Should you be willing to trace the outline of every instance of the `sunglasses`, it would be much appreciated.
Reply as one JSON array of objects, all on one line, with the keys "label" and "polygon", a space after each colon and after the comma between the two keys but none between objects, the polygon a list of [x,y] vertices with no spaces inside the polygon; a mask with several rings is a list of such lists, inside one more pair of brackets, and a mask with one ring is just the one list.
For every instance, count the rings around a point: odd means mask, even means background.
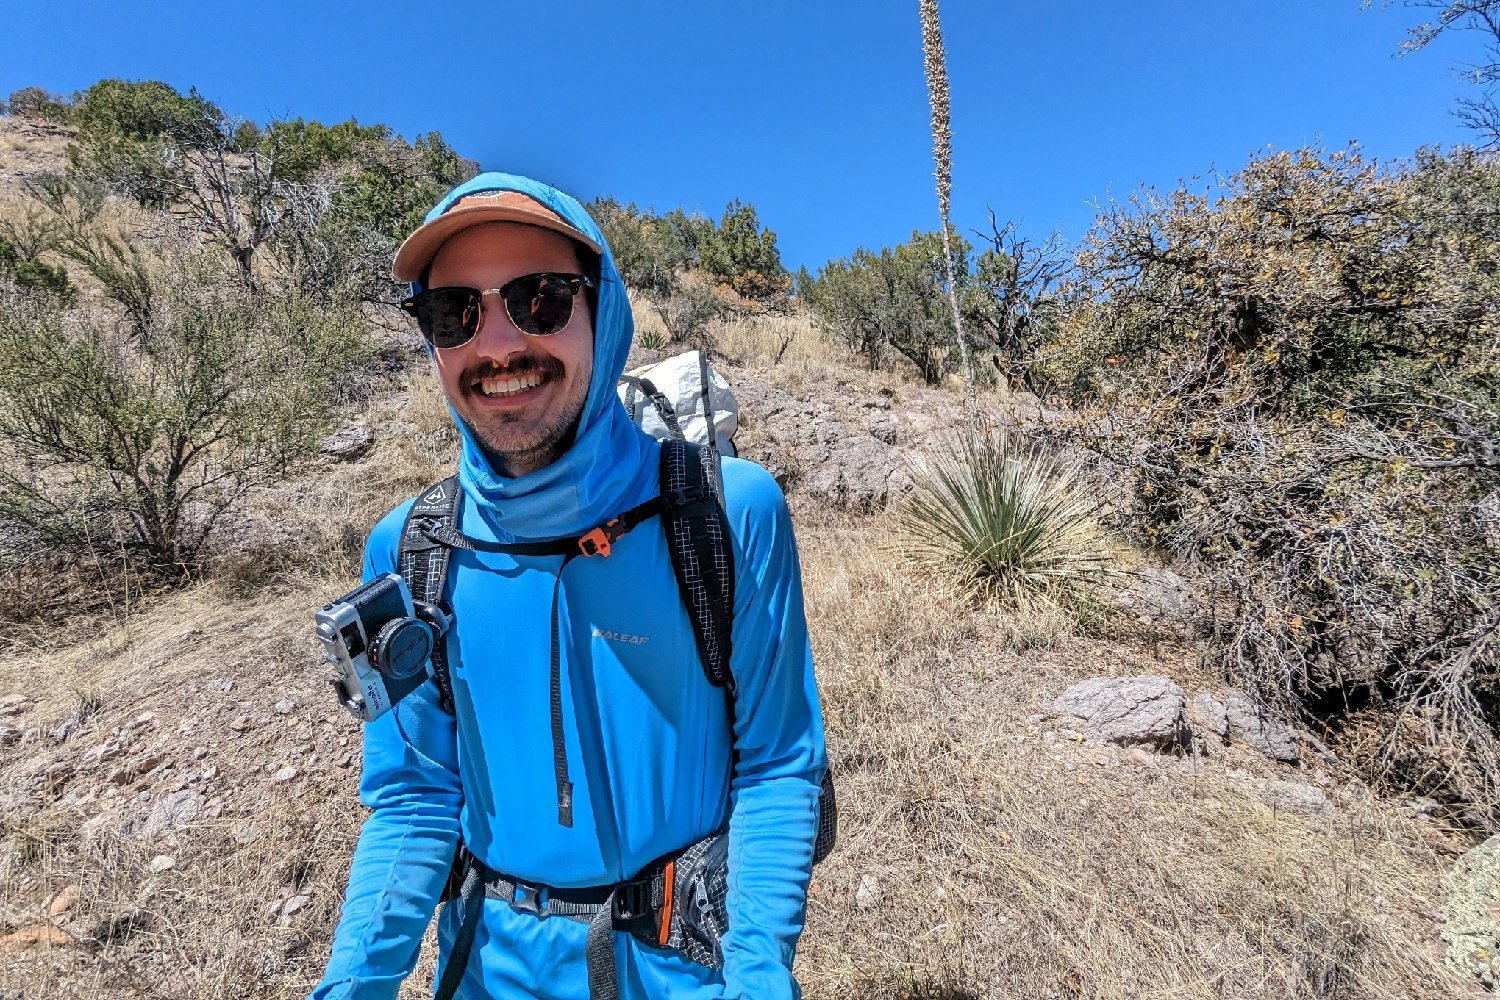
[{"label": "sunglasses", "polygon": [[550,336],[564,329],[573,317],[575,299],[582,288],[595,288],[593,279],[581,274],[543,272],[516,277],[498,288],[482,289],[463,286],[446,286],[429,289],[402,301],[399,307],[415,318],[424,337],[438,349],[461,347],[477,334],[484,321],[483,297],[490,294],[499,295],[511,320],[520,331],[531,336]]}]

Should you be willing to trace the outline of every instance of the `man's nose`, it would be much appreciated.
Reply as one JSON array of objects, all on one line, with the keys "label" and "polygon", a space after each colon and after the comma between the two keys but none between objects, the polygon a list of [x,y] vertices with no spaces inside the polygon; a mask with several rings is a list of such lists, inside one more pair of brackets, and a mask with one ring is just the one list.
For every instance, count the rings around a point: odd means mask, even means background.
[{"label": "man's nose", "polygon": [[527,338],[513,323],[507,313],[504,303],[498,295],[485,295],[483,302],[481,326],[475,337],[475,346],[480,357],[493,360],[503,365],[511,355],[523,353],[527,348]]}]

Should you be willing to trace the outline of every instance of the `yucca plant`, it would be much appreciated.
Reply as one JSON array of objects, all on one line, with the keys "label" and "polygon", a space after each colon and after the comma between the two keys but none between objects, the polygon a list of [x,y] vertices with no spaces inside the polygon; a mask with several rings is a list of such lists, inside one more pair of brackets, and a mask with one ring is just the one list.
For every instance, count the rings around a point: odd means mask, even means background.
[{"label": "yucca plant", "polygon": [[1076,466],[1053,454],[1001,431],[989,430],[959,439],[936,451],[916,474],[914,488],[897,511],[905,539],[903,547],[914,558],[952,569],[986,598],[1017,606],[1041,598],[1065,603],[1107,575],[1110,555],[1097,521],[1103,505],[1098,491],[1080,476]]}]

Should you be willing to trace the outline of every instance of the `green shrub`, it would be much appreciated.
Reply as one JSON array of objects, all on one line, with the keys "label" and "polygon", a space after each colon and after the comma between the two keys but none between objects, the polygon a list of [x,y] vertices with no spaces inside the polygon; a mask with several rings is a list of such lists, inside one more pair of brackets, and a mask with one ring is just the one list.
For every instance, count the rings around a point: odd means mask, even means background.
[{"label": "green shrub", "polygon": [[1353,151],[1268,153],[1206,192],[1148,193],[1105,214],[1079,253],[1079,282],[1043,360],[1049,374],[1082,410],[1071,436],[1135,474],[1131,522],[1147,540],[1171,549],[1201,581],[1208,653],[1223,670],[1287,712],[1323,719],[1337,738],[1343,721],[1369,710],[1383,731],[1361,762],[1376,776],[1469,806],[1471,819],[1489,827],[1500,823],[1500,754],[1494,705],[1500,702],[1500,570],[1494,555],[1500,532],[1500,358],[1494,337],[1500,315],[1500,161],[1461,150],[1382,168]]},{"label": "green shrub", "polygon": [[64,303],[73,301],[76,296],[76,290],[70,281],[66,269],[58,265],[49,264],[34,255],[25,253],[4,233],[0,233],[0,280],[8,279],[20,288],[47,295]]},{"label": "green shrub", "polygon": [[56,94],[39,87],[26,87],[13,92],[5,104],[5,113],[15,117],[61,123],[66,123],[69,119],[71,102],[62,95]]},{"label": "green shrub", "polygon": [[1024,444],[997,430],[963,438],[934,454],[926,468],[918,471],[912,492],[900,505],[898,517],[906,534],[905,549],[919,558],[948,568],[988,597],[1018,606],[1039,597],[1068,601],[1102,578],[1110,558],[1097,522],[1102,508],[1099,491],[1080,477],[1077,468],[1035,444]]},{"label": "green shrub", "polygon": [[727,205],[718,225],[706,231],[697,246],[699,265],[703,271],[724,283],[746,299],[761,301],[784,297],[790,289],[791,279],[781,262],[774,232],[762,227],[754,206],[734,200]]},{"label": "green shrub", "polygon": [[[873,371],[889,366],[893,352],[910,360],[927,384],[938,384],[949,367],[949,352],[955,344],[953,317],[946,299],[942,234],[914,232],[910,242],[875,253],[860,247],[851,257],[827,263],[805,295],[822,333],[862,357]],[[960,274],[966,274],[967,245],[961,239],[956,250]]]},{"label": "green shrub", "polygon": [[13,289],[0,306],[0,538],[5,540],[0,562],[13,565],[46,552],[100,545],[124,548],[143,569],[191,568],[218,520],[254,487],[277,482],[295,462],[308,456],[329,422],[342,385],[368,353],[353,306],[334,311],[281,291],[249,289],[186,242],[161,246],[158,257],[144,264],[156,306],[142,335],[84,308],[58,309],[53,301]]}]

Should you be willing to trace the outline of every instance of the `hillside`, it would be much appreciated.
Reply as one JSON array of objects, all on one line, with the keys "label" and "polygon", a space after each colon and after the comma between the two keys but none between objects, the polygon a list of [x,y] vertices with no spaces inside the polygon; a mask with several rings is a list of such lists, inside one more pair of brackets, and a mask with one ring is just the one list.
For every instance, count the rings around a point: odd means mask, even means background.
[{"label": "hillside", "polygon": [[[867,372],[821,341],[803,317],[737,321],[716,331],[724,368],[742,403],[741,453],[768,466],[786,488],[797,524],[812,637],[840,802],[840,847],[816,873],[797,970],[807,996],[942,1000],[1005,998],[1454,998],[1486,996],[1480,984],[1444,966],[1445,874],[1473,842],[1418,800],[1380,800],[1312,736],[1251,716],[1186,638],[1173,578],[1144,553],[1123,551],[1124,576],[1085,615],[1028,616],[977,603],[941,575],[899,556],[890,505],[927,451],[964,419],[961,395],[894,374]],[[12,627],[0,648],[0,999],[302,997],[321,974],[362,814],[357,795],[360,729],[327,692],[311,630],[312,611],[353,584],[364,533],[390,507],[449,472],[457,439],[413,333],[373,328],[388,366],[319,461],[275,489],[261,490],[224,531],[206,579],[126,605],[115,580],[78,590],[87,613]],[[57,162],[61,133],[31,133],[0,117],[0,212],[24,174]],[[1133,710],[1139,687],[1105,686],[1058,704],[1075,683],[1146,678],[1152,700],[1181,697],[1169,737]],[[1027,394],[983,399],[988,419],[1023,434],[1056,415]],[[431,995],[432,942],[401,996]],[[786,331],[795,335],[779,364],[771,362]]]}]

